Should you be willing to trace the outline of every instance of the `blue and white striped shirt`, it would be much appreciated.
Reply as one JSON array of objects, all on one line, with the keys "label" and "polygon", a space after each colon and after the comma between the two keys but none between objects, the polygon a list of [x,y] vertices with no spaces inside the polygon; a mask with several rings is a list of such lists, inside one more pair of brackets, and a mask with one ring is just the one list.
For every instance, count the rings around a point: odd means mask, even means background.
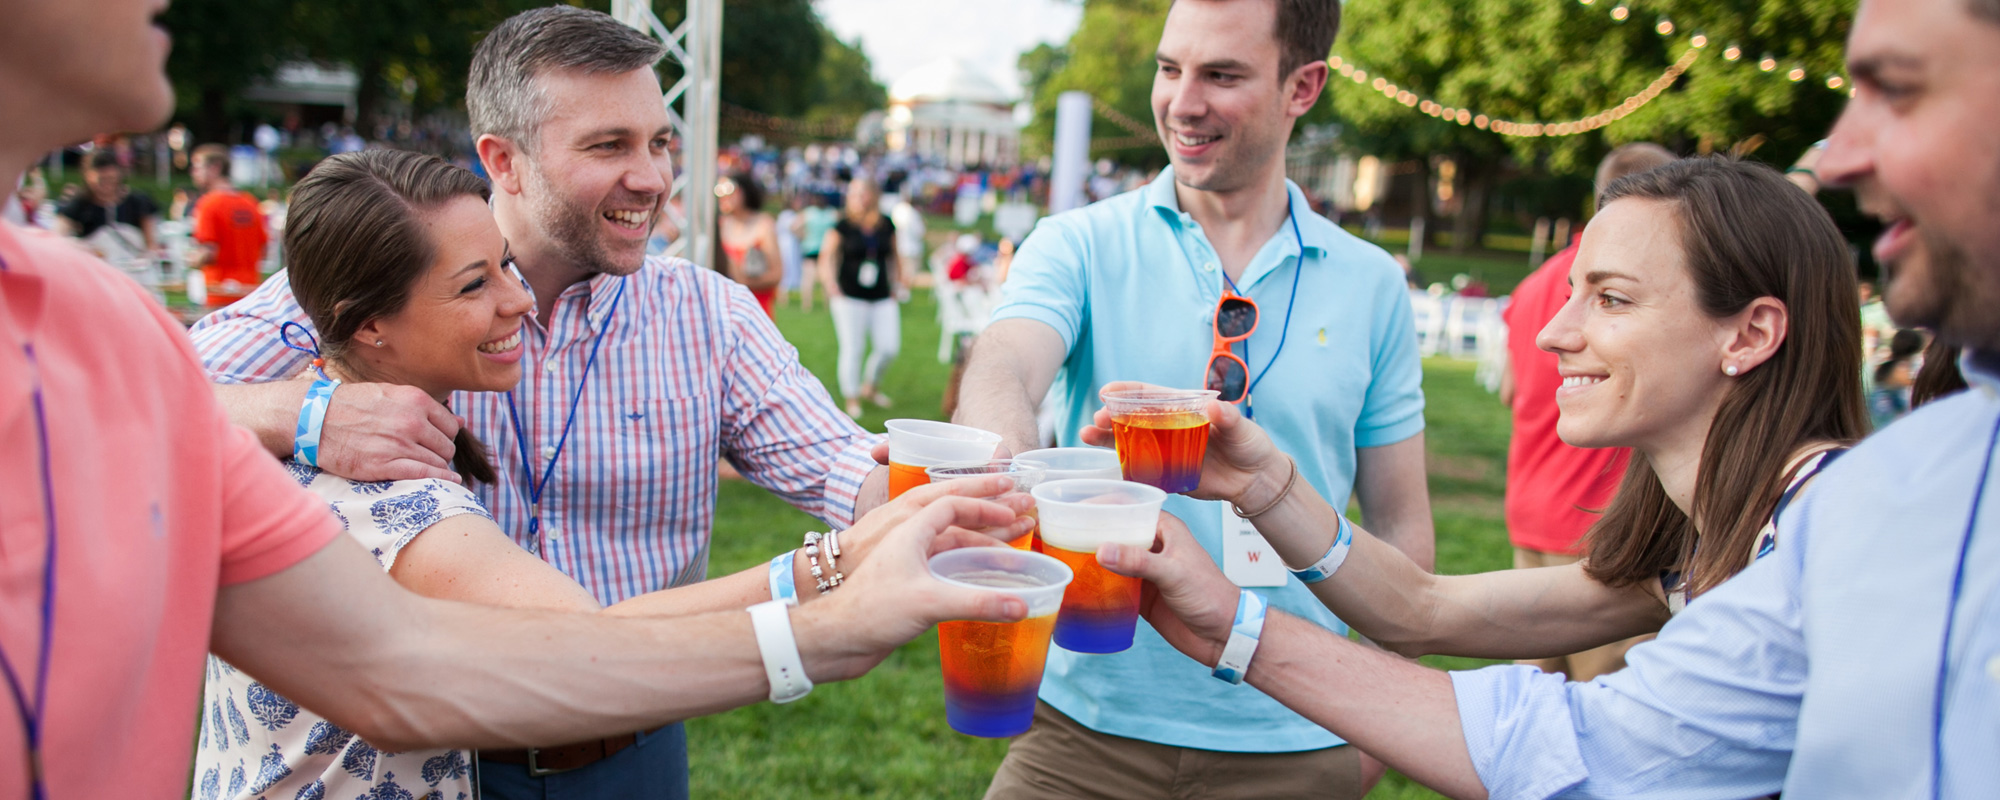
[{"label": "blue and white striped shirt", "polygon": [[[576,411],[575,423],[541,502],[541,529],[530,536],[522,454],[503,393],[454,393],[449,406],[488,447],[500,477],[498,484],[472,487],[500,526],[525,548],[572,577],[607,605],[648,592],[704,579],[722,457],[727,457],[745,477],[831,525],[851,525],[856,495],[875,463],[869,452],[881,437],[864,432],[841,412],[745,288],[683,259],[654,257],[630,277],[599,275],[563,290],[549,320],[527,319],[522,381],[515,392],[538,480],[555,448],[595,339],[605,337]],[[204,319],[190,331],[205,368],[220,384],[279,380],[305,368],[306,357],[283,346],[277,331],[286,320],[310,326],[282,272],[242,301]],[[620,281],[627,285],[614,317],[608,312]]]}]

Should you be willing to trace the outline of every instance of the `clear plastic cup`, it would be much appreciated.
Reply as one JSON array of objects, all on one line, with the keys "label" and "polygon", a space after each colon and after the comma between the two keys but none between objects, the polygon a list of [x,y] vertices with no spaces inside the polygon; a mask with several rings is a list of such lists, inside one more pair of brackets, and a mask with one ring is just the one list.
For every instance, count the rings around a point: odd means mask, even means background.
[{"label": "clear plastic cup", "polygon": [[968,547],[944,552],[929,559],[931,575],[954,586],[1008,593],[1022,599],[1029,606],[1027,618],[1011,623],[948,621],[938,626],[947,720],[952,729],[967,735],[994,738],[1012,737],[1025,732],[1030,728],[1052,632],[1073,572],[1062,563],[1045,555],[998,547]]},{"label": "clear plastic cup", "polygon": [[1189,492],[1197,487],[1209,432],[1205,411],[1207,403],[1220,395],[1212,390],[1135,389],[1101,392],[1100,397],[1112,418],[1115,444],[1125,479],[1140,482],[1174,493]]},{"label": "clear plastic cup", "polygon": [[1157,488],[1129,481],[1078,479],[1044,482],[1031,492],[1037,501],[1042,552],[1068,565],[1076,576],[1066,591],[1053,638],[1058,646],[1079,653],[1116,653],[1127,649],[1132,645],[1140,594],[1140,580],[1108,571],[1096,562],[1096,550],[1104,543],[1151,545],[1165,493]]},{"label": "clear plastic cup", "polygon": [[892,500],[908,490],[929,483],[926,468],[948,463],[978,461],[992,458],[1003,438],[998,434],[975,428],[932,420],[897,419],[886,422],[890,454],[889,496]]},{"label": "clear plastic cup", "polygon": [[[925,472],[932,483],[960,478],[999,474],[1011,476],[1014,481],[1014,491],[1027,492],[1044,480],[1047,465],[1038,461],[1017,458],[953,463],[930,467]],[[1034,551],[1035,533],[1032,529],[1008,543],[1017,549]],[[1032,508],[1027,512],[1030,517],[1036,517],[1036,511]]]},{"label": "clear plastic cup", "polygon": [[1122,480],[1121,466],[1115,450],[1095,447],[1059,447],[1031,451],[1020,454],[1016,458],[1044,462],[1048,468],[1043,480],[1097,479]]}]

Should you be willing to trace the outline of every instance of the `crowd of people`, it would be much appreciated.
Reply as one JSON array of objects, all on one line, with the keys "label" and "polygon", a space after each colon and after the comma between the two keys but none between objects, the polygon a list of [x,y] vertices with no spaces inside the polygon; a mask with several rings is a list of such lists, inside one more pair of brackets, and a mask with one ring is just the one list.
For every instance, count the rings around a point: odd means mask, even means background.
[{"label": "crowd of people", "polygon": [[[1982,505],[2000,450],[2000,229],[1992,225],[2000,162],[1985,127],[2000,105],[2000,1],[1864,0],[1846,48],[1856,90],[1822,148],[1792,176],[1746,161],[1627,144],[1604,159],[1589,228],[1516,292],[1507,398],[1516,417],[1507,514],[1521,570],[1440,577],[1425,469],[1425,403],[1403,267],[1318,214],[1283,171],[1287,135],[1327,87],[1336,0],[1180,0],[1165,14],[1151,99],[1170,167],[1146,184],[1041,222],[1011,256],[990,325],[970,350],[954,421],[1000,434],[1009,453],[1040,447],[1043,403],[1062,445],[1113,443],[1101,389],[1200,385],[1217,392],[1198,488],[1169,498],[1151,546],[1104,544],[1098,563],[1146,582],[1135,645],[1111,656],[1051,649],[1032,728],[1011,742],[986,797],[1364,796],[1388,765],[1452,797],[1985,797],[2000,779],[2000,521]],[[887,500],[886,444],[852,421],[898,348],[895,301],[915,281],[901,206],[921,197],[850,172],[836,213],[792,186],[773,219],[750,169],[721,180],[714,264],[648,254],[673,179],[657,42],[601,13],[560,5],[518,13],[487,34],[473,55],[466,99],[480,173],[419,152],[368,149],[329,156],[294,188],[282,233],[288,271],[260,282],[231,259],[263,247],[255,200],[228,187],[226,154],[196,149],[198,258],[238,300],[186,331],[128,278],[53,234],[0,223],[0,462],[14,479],[0,486],[0,655],[18,722],[0,725],[0,798],[177,796],[214,797],[686,797],[686,720],[855,678],[940,621],[1022,619],[1021,600],[936,581],[924,566],[935,551],[1008,542],[1033,527],[1029,501],[1002,475],[928,485]],[[153,3],[0,0],[1,179],[65,142],[161,125],[173,106]],[[839,531],[730,576],[706,577],[720,463]],[[838,404],[769,319],[792,274],[823,290],[842,333]],[[1867,310],[1844,240],[1810,191],[1844,186],[1889,227],[1875,245],[1892,332]],[[98,164],[77,225],[146,227],[108,165]],[[1402,658],[1427,652],[1542,661],[1444,673]],[[1871,433],[1871,403],[1907,416]]]}]

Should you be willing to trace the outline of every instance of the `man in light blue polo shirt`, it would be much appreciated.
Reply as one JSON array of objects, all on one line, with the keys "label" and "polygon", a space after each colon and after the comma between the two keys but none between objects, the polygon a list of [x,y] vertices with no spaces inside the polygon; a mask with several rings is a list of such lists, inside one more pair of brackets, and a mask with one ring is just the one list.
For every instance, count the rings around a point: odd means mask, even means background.
[{"label": "man in light blue polo shirt", "polygon": [[[1311,212],[1304,195],[1283,176],[1283,151],[1295,119],[1311,108],[1328,79],[1325,61],[1339,20],[1337,1],[1181,0],[1171,8],[1159,46],[1153,101],[1157,125],[1173,166],[1147,187],[1042,222],[1017,254],[995,321],[974,348],[956,421],[1001,432],[1016,453],[1036,446],[1035,406],[1059,376],[1059,440],[1071,446],[1098,406],[1098,389],[1118,379],[1201,389],[1213,343],[1212,317],[1226,284],[1257,302],[1262,318],[1252,338],[1232,348],[1249,366],[1249,411],[1298,462],[1300,475],[1339,506],[1357,495],[1370,527],[1428,567],[1434,543],[1424,475],[1420,367],[1402,271],[1390,257]],[[1051,650],[1035,728],[1014,742],[987,797],[1164,797],[1192,786],[1227,787],[1231,796],[1361,796],[1367,783],[1360,753],[1252,688],[1219,682],[1141,623],[1133,649],[1109,656]],[[1185,521],[1219,563],[1242,556],[1224,545],[1226,504],[1173,496],[1165,509]],[[1338,632],[1346,629],[1295,579],[1280,568],[1274,580],[1235,570],[1279,607]]]}]

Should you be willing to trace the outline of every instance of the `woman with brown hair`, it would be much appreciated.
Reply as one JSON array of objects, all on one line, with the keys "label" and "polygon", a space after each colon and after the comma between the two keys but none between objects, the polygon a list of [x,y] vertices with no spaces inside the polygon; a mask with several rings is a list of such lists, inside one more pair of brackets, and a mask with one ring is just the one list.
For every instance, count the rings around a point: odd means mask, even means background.
[{"label": "woman with brown hair", "polygon": [[[525,319],[533,304],[486,203],[488,186],[473,174],[430,155],[375,149],[330,157],[295,187],[285,241],[290,283],[320,338],[292,326],[286,343],[316,349],[313,367],[298,377],[330,395],[345,380],[415,386],[444,403],[457,391],[508,391],[520,383]],[[221,659],[210,656],[195,772],[202,797],[468,796],[471,758],[462,751],[381,751],[275,692]],[[487,605],[589,612],[601,609],[595,598],[569,577],[508,537],[466,487],[435,479],[357,484],[308,463],[313,448],[303,442],[300,455],[284,463],[299,483],[326,501],[348,535],[360,541],[399,584],[421,595]],[[826,591],[810,574],[820,565],[851,572],[877,537],[926,504],[948,494],[991,497],[1011,487],[1011,480],[950,482],[910,492],[840,534],[839,561],[788,552],[752,569],[771,594],[748,598],[713,581],[642,595],[601,610],[617,615],[671,615],[740,608],[768,599],[811,600]],[[682,729],[677,725],[574,746],[482,754],[490,761],[520,756],[530,765],[555,770],[588,748],[603,757],[628,749],[666,746]],[[455,468],[472,481],[492,482],[496,475],[483,446],[460,429]],[[991,538],[1012,538],[1033,523],[1023,517]],[[562,542],[552,531],[545,540],[552,549]]]},{"label": "woman with brown hair", "polygon": [[[1559,436],[1578,447],[1631,447],[1634,454],[1619,491],[1586,537],[1586,557],[1573,565],[1456,576],[1431,574],[1350,522],[1293,474],[1296,469],[1261,430],[1228,405],[1210,404],[1213,429],[1197,497],[1232,501],[1325,604],[1360,633],[1396,652],[1520,660],[1574,652],[1657,630],[1682,607],[1777,547],[1772,521],[1824,464],[1867,431],[1859,379],[1860,331],[1845,243],[1825,211],[1768,167],[1724,158],[1683,159],[1607,186],[1570,276],[1575,293],[1538,337],[1538,345],[1560,356]],[[1187,556],[1192,542],[1174,521],[1163,530],[1167,557]],[[1109,419],[1101,412],[1086,441],[1110,444]]]}]

